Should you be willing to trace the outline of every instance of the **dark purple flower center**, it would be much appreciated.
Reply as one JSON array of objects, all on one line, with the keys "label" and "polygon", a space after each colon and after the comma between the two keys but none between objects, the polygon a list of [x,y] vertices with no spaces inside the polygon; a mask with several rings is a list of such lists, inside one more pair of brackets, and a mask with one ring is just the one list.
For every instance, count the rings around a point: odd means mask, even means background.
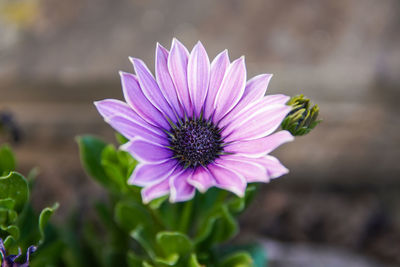
[{"label": "dark purple flower center", "polygon": [[223,151],[220,130],[211,122],[201,119],[192,119],[190,118],[185,120],[172,129],[170,136],[170,148],[173,152],[175,157],[180,163],[180,164],[186,168],[193,168],[200,165],[205,166],[214,161]]}]

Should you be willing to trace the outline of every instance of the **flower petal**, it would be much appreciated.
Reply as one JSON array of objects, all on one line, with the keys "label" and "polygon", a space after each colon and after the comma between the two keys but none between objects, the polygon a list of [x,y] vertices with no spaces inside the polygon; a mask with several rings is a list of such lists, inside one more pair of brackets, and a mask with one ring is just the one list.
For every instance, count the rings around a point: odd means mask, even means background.
[{"label": "flower petal", "polygon": [[213,177],[208,170],[208,169],[202,166],[198,166],[194,171],[192,176],[188,178],[188,183],[192,185],[197,188],[200,192],[204,193],[205,192],[211,187],[215,185],[215,181]]},{"label": "flower petal", "polygon": [[240,141],[229,144],[225,147],[225,151],[231,153],[242,155],[253,158],[258,158],[265,155],[269,153],[284,143],[289,142],[294,140],[294,137],[287,131],[280,131],[273,134],[262,138],[246,141]]},{"label": "flower petal", "polygon": [[244,177],[236,172],[226,168],[218,164],[214,163],[208,165],[208,169],[213,176],[216,182],[216,187],[217,187],[230,191],[234,193],[240,197],[243,197],[244,195],[247,183]]},{"label": "flower petal", "polygon": [[264,97],[265,94],[268,87],[268,85],[273,75],[271,74],[262,74],[257,76],[256,76],[249,80],[246,85],[245,91],[241,100],[241,101],[245,101],[246,105],[252,102],[260,99]]},{"label": "flower petal", "polygon": [[218,121],[234,107],[238,103],[242,96],[244,92],[246,80],[246,70],[245,66],[244,57],[241,57],[233,62],[228,68],[225,75],[221,85],[215,98],[214,106],[215,110],[215,120]]},{"label": "flower petal", "polygon": [[[231,112],[224,117],[219,124],[219,127],[223,128],[230,124],[235,124],[239,121],[242,121],[248,118],[249,114],[253,114],[263,108],[268,108],[268,106],[278,104],[283,105],[291,98],[285,95],[279,94],[274,95],[268,95],[264,97],[258,101],[255,101],[246,106],[242,107],[242,110],[237,109],[237,112]],[[236,106],[235,109],[236,111]]]},{"label": "flower petal", "polygon": [[243,140],[248,140],[260,138],[268,135],[275,131],[280,125],[282,121],[285,117],[290,111],[291,107],[283,105],[271,105],[265,107],[254,113],[246,112],[247,117],[241,121],[238,119],[233,123],[227,126],[223,131],[223,136],[226,136],[225,142],[229,142]]},{"label": "flower petal", "polygon": [[137,160],[142,162],[149,163],[163,162],[164,161],[171,158],[173,154],[171,150],[159,144],[152,143],[141,138],[136,137],[125,144],[121,146],[121,149],[126,151],[133,155]]},{"label": "flower petal", "polygon": [[140,186],[147,186],[153,184],[157,181],[159,181],[167,177],[176,169],[177,163],[175,160],[167,160],[167,161],[155,164],[141,164],[137,166],[128,181],[128,185],[129,184]]},{"label": "flower petal", "polygon": [[169,194],[170,191],[169,180],[170,179],[166,178],[164,180],[158,181],[153,184],[148,186],[141,190],[141,194],[143,202],[146,204],[150,202],[152,200],[168,194]]},{"label": "flower petal", "polygon": [[224,121],[229,121],[234,118],[237,114],[242,112],[246,108],[250,106],[250,104],[263,98],[267,89],[269,82],[273,74],[263,74],[255,77],[248,81],[246,85],[245,90],[242,97],[238,103],[222,120],[220,125],[225,125]]},{"label": "flower petal", "polygon": [[225,155],[216,160],[215,162],[220,165],[228,169],[235,171],[240,174],[245,178],[247,182],[267,182],[269,181],[265,167],[255,162],[250,158],[245,157],[237,155]]},{"label": "flower petal", "polygon": [[200,41],[199,41],[193,49],[189,57],[188,66],[188,81],[189,91],[195,113],[197,117],[199,116],[201,111],[203,108],[204,102],[206,97],[209,84],[210,76],[210,64],[208,56],[203,46]]},{"label": "flower petal", "polygon": [[174,122],[178,120],[177,119],[173,111],[164,97],[157,83],[152,75],[150,71],[142,60],[134,58],[130,58],[131,62],[132,62],[141,87],[144,94],[149,101],[160,111],[166,116]]},{"label": "flower petal", "polygon": [[132,139],[138,136],[144,139],[155,143],[164,145],[168,145],[169,143],[166,136],[161,131],[156,133],[140,125],[133,122],[122,116],[118,115],[106,118],[105,121],[112,126],[115,130],[119,132],[128,139]]},{"label": "flower petal", "polygon": [[175,111],[180,118],[183,118],[183,109],[181,104],[179,101],[176,90],[168,69],[168,60],[169,54],[168,50],[163,47],[159,44],[157,44],[156,53],[156,62],[155,67],[156,79],[160,89],[165,98],[170,105]]},{"label": "flower petal", "polygon": [[143,127],[156,134],[163,136],[164,132],[159,128],[151,124],[146,121],[133,110],[129,105],[124,102],[114,99],[107,99],[103,100],[94,102],[95,105],[100,114],[103,116],[106,121],[111,117],[117,116],[125,118],[131,122]]},{"label": "flower petal", "polygon": [[192,111],[193,111],[190,98],[187,80],[187,76],[188,52],[185,46],[178,41],[177,39],[173,39],[172,46],[168,59],[168,66],[169,72],[173,81],[177,92],[178,98],[183,106],[187,114],[192,115]]},{"label": "flower petal", "polygon": [[262,165],[267,169],[267,173],[270,178],[272,179],[277,178],[283,175],[288,173],[289,171],[286,167],[282,165],[278,159],[272,156],[268,155],[257,159],[255,159],[258,163]]},{"label": "flower petal", "polygon": [[174,203],[176,202],[180,202],[189,200],[193,198],[195,194],[195,187],[194,187],[190,184],[189,184],[187,180],[192,176],[193,170],[189,169],[186,169],[176,174],[170,178],[170,202]]},{"label": "flower petal", "polygon": [[124,102],[114,99],[103,99],[105,100],[95,101],[94,103],[99,113],[105,118],[110,117],[115,115],[119,115],[129,117],[133,119],[135,121],[137,117],[140,120],[144,120],[139,116],[138,116],[136,112],[134,112],[130,106]]},{"label": "flower petal", "polygon": [[169,124],[165,118],[158,109],[153,106],[145,96],[142,91],[136,77],[132,74],[123,72],[120,72],[123,91],[126,102],[130,105],[135,112],[148,122],[154,125],[159,126],[165,129],[169,129],[170,128]]},{"label": "flower petal", "polygon": [[215,109],[214,108],[214,101],[220,87],[226,71],[229,66],[229,58],[227,50],[225,50],[218,55],[216,57],[211,64],[210,76],[210,80],[206,98],[205,103],[204,113],[206,119],[210,118],[213,114]]}]

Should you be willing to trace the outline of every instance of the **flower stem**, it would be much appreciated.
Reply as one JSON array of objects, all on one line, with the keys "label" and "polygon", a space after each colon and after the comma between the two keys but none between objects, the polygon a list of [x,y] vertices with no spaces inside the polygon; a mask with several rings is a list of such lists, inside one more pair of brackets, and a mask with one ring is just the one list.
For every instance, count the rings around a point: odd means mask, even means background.
[{"label": "flower stem", "polygon": [[189,230],[188,229],[192,213],[193,207],[193,200],[192,200],[185,203],[183,209],[180,223],[179,227],[179,231],[185,233]]}]

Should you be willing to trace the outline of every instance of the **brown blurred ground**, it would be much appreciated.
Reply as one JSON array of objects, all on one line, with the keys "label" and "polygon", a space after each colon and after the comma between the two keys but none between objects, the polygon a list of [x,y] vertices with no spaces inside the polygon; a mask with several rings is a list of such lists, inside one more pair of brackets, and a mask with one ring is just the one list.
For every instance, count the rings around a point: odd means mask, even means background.
[{"label": "brown blurred ground", "polygon": [[339,246],[370,255],[385,262],[400,264],[400,163],[400,123],[398,103],[400,80],[400,2],[396,0],[268,1],[217,1],[207,0],[199,1],[79,0],[61,1],[39,0],[0,0],[0,110],[7,110],[13,113],[23,132],[23,141],[15,146],[21,171],[26,172],[35,165],[41,169],[34,195],[37,205],[42,206],[58,199],[62,205],[61,215],[78,204],[90,202],[101,190],[86,178],[79,164],[78,151],[74,139],[77,134],[91,133],[112,140],[113,132],[96,113],[92,101],[110,97],[121,98],[118,70],[133,71],[127,56],[141,57],[153,68],[155,45],[157,41],[169,48],[172,37],[177,37],[190,48],[200,39],[212,57],[227,47],[232,59],[245,54],[249,77],[262,73],[275,73],[268,92],[273,93],[282,92],[291,95],[303,93],[320,105],[323,122],[313,133],[281,148],[276,153],[292,173],[266,186],[256,205],[243,218],[244,229],[289,242],[306,242]]}]

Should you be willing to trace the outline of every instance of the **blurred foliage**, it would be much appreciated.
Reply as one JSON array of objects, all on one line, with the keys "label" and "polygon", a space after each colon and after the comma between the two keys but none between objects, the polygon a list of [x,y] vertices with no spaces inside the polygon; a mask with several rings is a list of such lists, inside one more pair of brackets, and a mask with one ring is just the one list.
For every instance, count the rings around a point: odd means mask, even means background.
[{"label": "blurred foliage", "polygon": [[[255,185],[249,185],[244,198],[240,198],[223,190],[214,188],[203,194],[197,193],[195,197],[190,201],[182,203],[171,203],[167,201],[167,197],[161,197],[145,205],[142,201],[139,187],[128,185],[127,181],[137,163],[127,152],[121,151],[97,138],[92,136],[83,136],[77,138],[80,150],[82,163],[88,174],[108,191],[108,201],[102,201],[95,204],[97,218],[85,221],[82,233],[78,238],[78,255],[69,254],[70,259],[65,258],[61,260],[63,266],[86,266],[91,263],[97,266],[126,266],[130,267],[143,266],[185,266],[265,266],[266,260],[263,249],[247,249],[250,247],[234,247],[228,243],[239,231],[236,217],[245,209],[252,199],[256,190]],[[52,266],[60,263],[60,259],[54,259],[55,261],[42,266]],[[126,139],[117,134],[117,140],[121,143],[125,143]]]},{"label": "blurred foliage", "polygon": [[[47,230],[47,224],[51,215],[58,207],[57,203],[52,207],[45,208],[39,215],[34,212],[30,203],[30,187],[34,178],[31,174],[31,180],[26,179],[23,175],[15,171],[16,167],[16,163],[14,155],[11,149],[7,144],[0,146],[0,238],[4,243],[4,250],[10,255],[18,255],[20,249],[29,251],[27,257],[35,250],[34,246],[39,245],[45,240],[45,233]],[[21,262],[20,256],[16,259]],[[0,259],[0,261],[5,261],[5,259]]]},{"label": "blurred foliage", "polygon": [[283,121],[280,127],[284,130],[288,130],[292,135],[297,136],[301,136],[307,134],[319,124],[322,120],[317,120],[319,113],[319,109],[318,105],[312,105],[310,100],[306,98],[302,95],[298,95],[291,98],[287,104],[293,108]]}]

